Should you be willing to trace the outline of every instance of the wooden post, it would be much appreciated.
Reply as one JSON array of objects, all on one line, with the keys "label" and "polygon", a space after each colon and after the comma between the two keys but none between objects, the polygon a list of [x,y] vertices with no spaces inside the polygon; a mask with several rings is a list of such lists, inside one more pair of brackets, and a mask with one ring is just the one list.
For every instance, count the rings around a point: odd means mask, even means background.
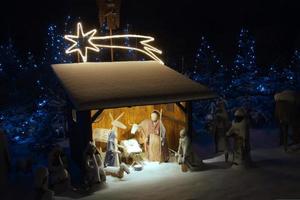
[{"label": "wooden post", "polygon": [[181,61],[181,72],[183,75],[184,71],[184,56],[182,56]]},{"label": "wooden post", "polygon": [[192,110],[192,106],[191,102],[187,101],[189,102],[185,102],[185,106],[183,106],[180,102],[176,102],[176,105],[185,113],[186,121],[185,127],[189,138],[192,139],[193,129],[193,125]]},{"label": "wooden post", "polygon": [[76,122],[73,122],[73,127],[70,135],[70,139],[71,155],[74,161],[78,164],[81,169],[83,169],[84,165],[83,156],[84,156],[84,152],[89,142],[93,139],[92,136],[92,132],[91,115],[90,111],[77,111],[76,114]]},{"label": "wooden post", "polygon": [[192,106],[191,102],[186,102],[186,104],[185,108],[186,112],[185,115],[186,113],[187,125],[186,123],[188,137],[192,140],[193,130],[193,126],[192,111]]},{"label": "wooden post", "polygon": [[[113,63],[114,59],[114,53],[113,48],[109,48],[111,49],[111,60]],[[112,38],[110,38],[110,44],[112,47],[113,43]],[[110,27],[110,36],[112,36],[112,30]]]},{"label": "wooden post", "polygon": [[77,63],[80,63],[80,55],[81,54],[77,53]]},{"label": "wooden post", "polygon": [[[119,28],[120,24],[120,16],[121,0],[108,0],[110,1],[104,0],[96,0],[99,12],[98,15],[99,19],[100,27],[105,23],[107,23],[108,26],[110,31],[110,36],[112,36],[112,30],[115,30]],[[111,49],[111,60],[113,63],[114,59],[114,52],[112,47]],[[110,45],[113,45],[112,38],[110,40]]]},{"label": "wooden post", "polygon": [[101,110],[97,110],[95,114],[94,112],[94,114],[91,118],[91,123],[94,123],[101,114],[102,113],[104,109],[99,109]]},{"label": "wooden post", "polygon": [[183,106],[180,102],[176,102],[176,104],[185,114],[185,120],[186,118],[185,126],[188,136],[188,137],[192,138],[193,129],[192,120],[193,120],[192,117],[192,107],[191,102],[185,102],[185,106]]}]

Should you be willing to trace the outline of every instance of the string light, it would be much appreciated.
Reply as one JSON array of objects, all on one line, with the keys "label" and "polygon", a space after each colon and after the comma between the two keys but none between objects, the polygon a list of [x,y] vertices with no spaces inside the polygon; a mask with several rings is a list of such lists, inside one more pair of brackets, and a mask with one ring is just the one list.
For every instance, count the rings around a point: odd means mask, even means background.
[{"label": "string light", "polygon": [[[141,35],[131,34],[120,35],[104,36],[98,36],[96,37],[95,35],[97,31],[98,30],[94,29],[86,33],[83,32],[82,24],[78,22],[77,27],[77,35],[67,35],[66,34],[65,39],[73,43],[73,45],[66,50],[67,55],[68,54],[78,52],[82,58],[83,62],[87,62],[88,58],[88,50],[93,50],[91,51],[99,52],[101,47],[102,48],[116,48],[121,49],[134,50],[142,53],[148,56],[154,60],[160,62],[158,63],[164,64],[163,61],[156,56],[155,53],[160,54],[162,54],[162,51],[156,48],[149,44],[149,43],[154,41],[156,39],[152,38],[154,37]],[[140,39],[139,43],[143,46],[143,49],[135,47],[118,45],[108,45],[102,44],[101,45],[101,41],[115,39],[121,39],[119,38],[129,39],[127,38]],[[87,40],[88,46],[84,46],[84,52],[79,48],[78,47],[79,39],[84,39],[87,38]],[[100,43],[96,43],[96,41],[100,42]]]},{"label": "string light", "polygon": [[[69,41],[73,43],[73,45],[69,47],[66,51],[67,54],[72,54],[70,53],[78,52],[80,55],[83,61],[83,62],[87,62],[87,56],[88,50],[91,50],[99,53],[100,49],[92,43],[93,36],[95,35],[97,31],[94,29],[86,33],[83,32],[82,24],[78,22],[77,27],[77,35],[65,35],[64,38]],[[84,53],[80,48],[76,48],[78,47],[78,40],[81,38],[86,38],[84,37],[88,37],[88,44],[91,46],[85,46],[84,49]]]}]

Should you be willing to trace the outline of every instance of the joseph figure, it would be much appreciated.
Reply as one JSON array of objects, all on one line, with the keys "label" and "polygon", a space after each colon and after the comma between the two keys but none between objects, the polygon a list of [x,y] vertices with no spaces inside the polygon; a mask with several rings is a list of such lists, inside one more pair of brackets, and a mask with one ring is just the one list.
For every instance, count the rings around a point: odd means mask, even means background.
[{"label": "joseph figure", "polygon": [[169,156],[167,140],[166,135],[166,130],[160,118],[160,113],[157,111],[153,111],[151,114],[151,119],[146,119],[142,121],[139,125],[143,130],[142,131],[144,135],[145,141],[144,143],[146,152],[148,153],[148,157],[149,161],[153,161],[166,162],[169,160]]}]

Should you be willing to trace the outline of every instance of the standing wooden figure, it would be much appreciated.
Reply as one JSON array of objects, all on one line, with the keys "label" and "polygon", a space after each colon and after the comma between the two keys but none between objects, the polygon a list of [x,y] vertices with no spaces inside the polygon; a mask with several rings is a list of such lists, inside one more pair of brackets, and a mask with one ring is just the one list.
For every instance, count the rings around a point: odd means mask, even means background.
[{"label": "standing wooden figure", "polygon": [[251,158],[250,149],[251,151],[250,144],[250,140],[249,129],[250,129],[249,125],[249,121],[246,110],[243,108],[238,108],[234,114],[235,119],[234,120],[231,127],[226,134],[228,136],[232,136],[234,139],[234,151],[233,164],[240,165],[249,166],[250,163],[251,165]]},{"label": "standing wooden figure", "polygon": [[152,161],[167,162],[169,159],[168,145],[166,135],[166,130],[161,120],[161,113],[158,111],[154,110],[151,114],[151,119],[146,119],[142,121],[139,125],[141,128],[144,135],[145,140],[146,139],[145,143],[149,161]]},{"label": "standing wooden figure", "polygon": [[110,112],[110,114],[109,114],[112,121],[112,128],[109,134],[107,144],[107,151],[105,157],[104,165],[105,167],[110,166],[114,166],[119,167],[120,165],[120,161],[119,156],[120,152],[118,149],[119,145],[118,144],[118,129],[125,129],[128,127],[118,120],[124,115],[124,113],[123,111],[115,120]]},{"label": "standing wooden figure", "polygon": [[217,105],[215,110],[213,123],[212,128],[212,132],[214,136],[215,142],[215,149],[216,153],[223,152],[224,152],[226,162],[228,161],[228,157],[229,145],[228,137],[226,137],[226,133],[229,129],[231,125],[228,114],[225,107],[225,102],[222,100],[217,102]]}]

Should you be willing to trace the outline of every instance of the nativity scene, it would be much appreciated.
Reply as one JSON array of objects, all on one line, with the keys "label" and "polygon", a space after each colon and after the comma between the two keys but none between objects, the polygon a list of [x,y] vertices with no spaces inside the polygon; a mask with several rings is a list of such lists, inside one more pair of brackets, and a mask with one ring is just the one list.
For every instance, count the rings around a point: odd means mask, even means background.
[{"label": "nativity scene", "polygon": [[[213,99],[216,95],[204,86],[189,79],[183,75],[156,61],[131,61],[124,62],[80,63],[51,65],[54,71],[69,96],[70,101],[68,126],[70,134],[70,144],[72,157],[79,165],[85,166],[86,161],[79,156],[92,143],[95,147],[94,151],[98,161],[93,161],[99,169],[96,174],[103,174],[114,168],[118,171],[126,166],[140,172],[149,163],[155,163],[159,165],[165,163],[176,163],[181,156],[180,163],[185,169],[194,170],[201,167],[202,162],[193,152],[189,142],[193,138],[191,108],[190,100]],[[125,170],[119,178],[130,172]],[[179,148],[184,149],[184,155],[180,152]],[[180,142],[185,138],[187,142]]]},{"label": "nativity scene", "polygon": [[[124,160],[128,165],[131,161],[134,164],[141,164],[143,160],[154,162],[169,162],[169,151],[175,152],[177,145],[176,139],[178,134],[174,133],[181,127],[179,126],[168,130],[165,127],[162,118],[162,108],[160,112],[154,109],[151,113],[150,106],[139,106],[141,107],[109,110],[103,112],[98,121],[93,124],[93,138],[99,151],[106,151],[105,156],[105,166],[119,166],[121,160]],[[150,112],[148,119],[144,119],[138,123],[131,124],[132,128],[129,128],[121,122],[123,116],[136,120],[144,116],[136,112],[140,110],[144,110]],[[112,123],[119,125],[115,126],[115,130],[111,129],[107,134],[102,130],[107,130],[99,127],[107,127],[107,122],[102,115],[109,113],[109,117],[113,115],[112,113],[118,113],[123,112]],[[166,119],[165,121],[169,127],[172,121]],[[170,139],[173,143],[168,144],[167,132]],[[161,105],[161,107],[168,107],[176,106],[171,104],[166,106]],[[127,116],[134,113],[137,117],[133,116]],[[174,148],[174,150],[170,149],[169,145]],[[184,128],[184,122],[180,125]],[[118,126],[120,130],[118,132],[117,128]]]}]

